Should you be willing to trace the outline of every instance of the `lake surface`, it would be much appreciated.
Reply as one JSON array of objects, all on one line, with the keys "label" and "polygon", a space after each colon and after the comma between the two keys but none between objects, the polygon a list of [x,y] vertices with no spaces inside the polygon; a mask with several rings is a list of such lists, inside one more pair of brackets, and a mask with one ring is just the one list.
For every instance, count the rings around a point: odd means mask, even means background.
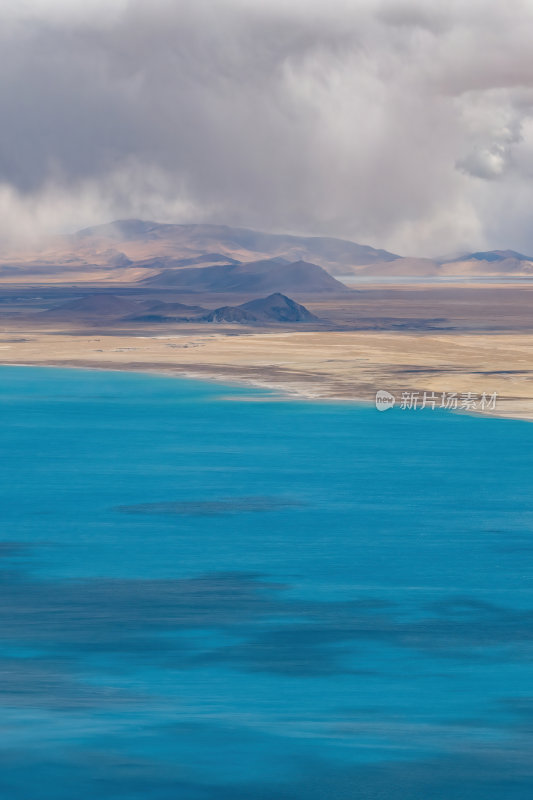
[{"label": "lake surface", "polygon": [[274,399],[266,392],[154,376],[55,369],[2,367],[0,371],[1,456],[0,623],[0,796],[8,800],[527,800],[533,796],[533,454],[533,424],[397,408],[381,414],[370,408]]}]

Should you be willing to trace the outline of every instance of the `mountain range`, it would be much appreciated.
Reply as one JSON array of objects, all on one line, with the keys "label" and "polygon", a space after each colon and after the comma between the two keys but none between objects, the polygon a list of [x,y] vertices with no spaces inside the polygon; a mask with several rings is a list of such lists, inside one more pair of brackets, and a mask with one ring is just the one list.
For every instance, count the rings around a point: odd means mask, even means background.
[{"label": "mountain range", "polygon": [[198,264],[200,259],[205,259],[203,263],[232,259],[245,262],[281,256],[289,262],[308,261],[327,267],[362,265],[395,260],[398,256],[387,251],[336,238],[265,233],[252,230],[221,225],[199,224],[179,225],[161,224],[139,220],[123,220],[82,230],[70,238],[74,247],[104,246],[121,252],[132,261],[149,261],[152,257],[178,259],[184,267],[183,259],[194,258]]},{"label": "mountain range", "polygon": [[[324,272],[337,279],[394,277],[435,278],[441,277],[524,276],[533,275],[533,258],[511,250],[478,251],[445,259],[411,258],[346,240],[328,237],[265,233],[238,227],[204,224],[162,224],[130,218],[84,229],[74,234],[52,237],[39,247],[22,249],[0,255],[0,281],[13,283],[84,282],[134,283],[141,281],[147,285],[182,287],[189,286],[189,291],[213,290],[214,284],[234,284],[236,291],[295,291],[299,271],[304,272],[306,281],[317,286],[312,291],[344,291],[343,286],[325,281]],[[286,273],[283,284],[278,281],[282,273]]]}]

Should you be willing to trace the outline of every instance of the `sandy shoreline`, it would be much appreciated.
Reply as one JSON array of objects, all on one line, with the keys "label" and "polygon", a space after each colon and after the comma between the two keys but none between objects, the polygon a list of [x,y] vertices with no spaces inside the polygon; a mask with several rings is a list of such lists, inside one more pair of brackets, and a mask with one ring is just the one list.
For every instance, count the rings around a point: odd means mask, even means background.
[{"label": "sandy shoreline", "polygon": [[184,329],[155,335],[123,333],[74,333],[67,331],[22,330],[18,328],[0,332],[0,362],[4,365],[71,367],[133,371],[220,381],[269,389],[283,396],[311,400],[374,403],[376,391],[383,389],[392,393],[399,403],[403,392],[419,393],[418,404],[422,403],[423,392],[445,393],[498,394],[497,406],[492,415],[533,421],[533,334],[518,334],[358,332],[264,332],[240,334],[236,331],[192,333]]}]

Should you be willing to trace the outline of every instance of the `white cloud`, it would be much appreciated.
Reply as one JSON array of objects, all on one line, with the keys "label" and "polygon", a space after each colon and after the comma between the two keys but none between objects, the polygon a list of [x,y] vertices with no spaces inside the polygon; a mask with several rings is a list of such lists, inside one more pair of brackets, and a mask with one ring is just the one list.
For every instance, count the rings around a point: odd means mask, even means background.
[{"label": "white cloud", "polygon": [[533,252],[533,235],[526,210],[533,204],[533,0],[513,0],[509,2],[418,0],[329,0],[194,0],[111,1],[35,0],[14,4],[0,0],[0,9],[10,23],[1,29],[0,97],[3,124],[0,130],[0,177],[4,232],[73,228],[130,214],[192,222],[195,218],[271,229],[337,235],[420,256],[467,247],[509,246]]}]

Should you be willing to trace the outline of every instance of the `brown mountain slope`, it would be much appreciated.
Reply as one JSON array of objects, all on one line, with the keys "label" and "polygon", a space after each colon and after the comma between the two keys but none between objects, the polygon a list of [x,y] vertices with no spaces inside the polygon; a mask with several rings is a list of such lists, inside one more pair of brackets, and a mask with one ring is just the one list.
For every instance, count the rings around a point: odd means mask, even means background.
[{"label": "brown mountain slope", "polygon": [[398,256],[387,251],[341,239],[326,237],[264,233],[252,230],[221,225],[199,224],[173,225],[130,219],[84,229],[71,237],[71,246],[75,248],[97,246],[118,247],[133,260],[166,255],[187,258],[210,253],[245,261],[251,261],[262,257],[283,256],[289,261],[307,260],[328,268],[343,265],[365,264],[393,260]]}]

